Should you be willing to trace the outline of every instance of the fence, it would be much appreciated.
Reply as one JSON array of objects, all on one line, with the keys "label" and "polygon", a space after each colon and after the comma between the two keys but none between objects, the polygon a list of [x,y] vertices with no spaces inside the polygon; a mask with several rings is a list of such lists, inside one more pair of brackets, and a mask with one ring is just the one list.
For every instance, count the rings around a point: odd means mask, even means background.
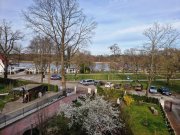
[{"label": "fence", "polygon": [[7,114],[0,114],[0,128],[2,128],[18,120],[23,118],[28,115],[33,113],[40,109],[45,107],[52,103],[53,103],[58,100],[64,97],[62,95],[61,93],[57,93],[56,95],[42,99],[42,100],[37,102],[25,107],[20,109],[13,112],[11,112]]}]

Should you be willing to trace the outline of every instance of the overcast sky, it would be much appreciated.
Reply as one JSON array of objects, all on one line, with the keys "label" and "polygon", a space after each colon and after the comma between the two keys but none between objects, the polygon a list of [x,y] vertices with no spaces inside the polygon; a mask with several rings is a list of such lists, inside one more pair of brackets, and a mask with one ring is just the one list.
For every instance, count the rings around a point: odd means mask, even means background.
[{"label": "overcast sky", "polygon": [[[92,54],[110,54],[109,46],[117,43],[122,50],[130,48],[136,48],[141,46],[146,40],[142,33],[147,28],[151,26],[154,22],[158,22],[164,24],[172,24],[173,27],[180,31],[180,0],[80,0],[80,6],[84,11],[86,15],[95,20],[98,24],[95,33],[92,44],[89,45],[87,50],[90,50]],[[5,19],[12,22],[13,29],[19,29],[27,35],[24,39],[23,45],[26,46],[28,45],[31,38],[31,34],[27,31],[21,12],[23,10],[30,6],[33,0],[0,0],[0,20]]]}]

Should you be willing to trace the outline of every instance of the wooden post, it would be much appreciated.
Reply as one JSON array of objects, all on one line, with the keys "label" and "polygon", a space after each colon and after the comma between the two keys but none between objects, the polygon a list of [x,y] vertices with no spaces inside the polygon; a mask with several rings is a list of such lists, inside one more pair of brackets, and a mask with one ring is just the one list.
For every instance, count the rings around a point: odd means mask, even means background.
[{"label": "wooden post", "polygon": [[169,110],[171,113],[172,109],[172,101],[170,101],[170,108]]},{"label": "wooden post", "polygon": [[95,89],[95,94],[97,94],[97,89]]},{"label": "wooden post", "polygon": [[88,94],[91,94],[91,88],[88,88]]},{"label": "wooden post", "polygon": [[75,95],[77,90],[76,86],[75,85],[74,89]]}]

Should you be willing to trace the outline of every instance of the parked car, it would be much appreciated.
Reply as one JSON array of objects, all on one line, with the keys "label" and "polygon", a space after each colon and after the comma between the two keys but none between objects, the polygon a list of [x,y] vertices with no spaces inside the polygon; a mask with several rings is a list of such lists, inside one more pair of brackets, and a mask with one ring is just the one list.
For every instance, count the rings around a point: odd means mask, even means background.
[{"label": "parked car", "polygon": [[61,80],[63,78],[58,74],[55,74],[51,75],[51,80]]},{"label": "parked car", "polygon": [[130,80],[130,76],[127,76],[127,80]]},{"label": "parked car", "polygon": [[105,83],[102,81],[96,80],[95,79],[94,84],[96,87],[97,85],[100,86],[104,85]]},{"label": "parked car", "polygon": [[138,91],[142,91],[143,89],[143,88],[142,84],[136,84],[134,87],[135,90]]},{"label": "parked car", "polygon": [[82,80],[79,82],[80,84],[88,86],[89,85],[94,85],[95,81],[92,79],[84,79],[86,80]]},{"label": "parked car", "polygon": [[149,92],[152,93],[157,93],[157,87],[155,86],[150,86]]},{"label": "parked car", "polygon": [[123,87],[125,90],[129,90],[133,88],[132,87],[130,83],[125,83],[124,85],[123,83]]},{"label": "parked car", "polygon": [[120,89],[121,88],[121,84],[114,84],[114,89]]},{"label": "parked car", "polygon": [[108,81],[105,85],[105,88],[111,88],[115,85],[113,83],[109,82]]},{"label": "parked car", "polygon": [[158,90],[161,94],[169,96],[170,95],[172,95],[172,93],[171,93],[169,88],[165,87],[160,87],[162,88],[158,88],[160,89]]}]

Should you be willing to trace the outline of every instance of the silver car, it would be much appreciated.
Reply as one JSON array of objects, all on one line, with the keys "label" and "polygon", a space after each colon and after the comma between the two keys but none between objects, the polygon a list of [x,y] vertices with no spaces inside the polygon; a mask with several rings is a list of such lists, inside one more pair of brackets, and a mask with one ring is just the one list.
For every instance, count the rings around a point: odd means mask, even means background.
[{"label": "silver car", "polygon": [[155,86],[150,86],[149,92],[152,93],[157,93],[157,87]]},{"label": "silver car", "polygon": [[94,85],[95,81],[92,79],[84,79],[86,80],[82,80],[81,79],[80,84],[88,86],[89,85]]}]

